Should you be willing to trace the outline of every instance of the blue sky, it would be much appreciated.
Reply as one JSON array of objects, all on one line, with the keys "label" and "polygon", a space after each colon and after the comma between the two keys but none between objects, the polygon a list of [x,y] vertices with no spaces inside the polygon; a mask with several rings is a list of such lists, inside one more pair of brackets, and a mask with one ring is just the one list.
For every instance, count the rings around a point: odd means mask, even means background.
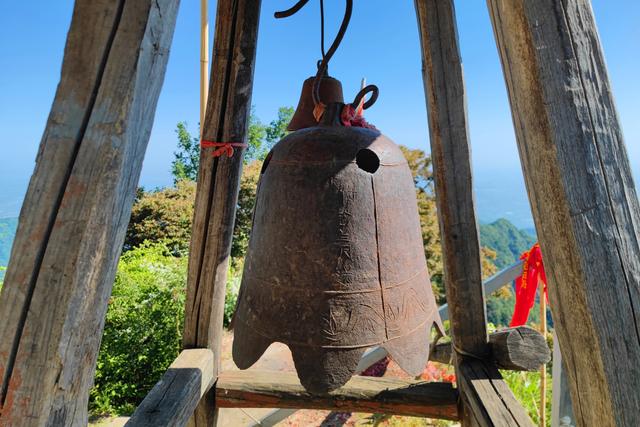
[{"label": "blue sky", "polygon": [[[0,170],[0,217],[16,215],[33,168],[36,153],[58,81],[64,45],[73,7],[73,1],[32,0],[4,2],[0,19],[0,124],[2,131],[3,154]],[[426,111],[423,92],[418,36],[413,1],[356,0],[352,22],[342,45],[331,64],[331,74],[342,80],[347,100],[356,93],[362,77],[379,86],[381,93],[378,103],[367,112],[367,119],[398,143],[428,150]],[[519,212],[513,221],[527,227],[528,206],[524,190],[504,83],[485,1],[456,1],[460,40],[468,94],[468,105],[478,205],[481,220],[489,220],[508,215],[510,203]],[[280,105],[296,105],[302,81],[313,73],[319,54],[319,10],[317,0],[312,1],[299,13],[289,19],[275,20],[272,12],[288,8],[295,1],[263,0],[253,101],[257,115],[263,122],[272,121]],[[193,132],[197,131],[199,76],[199,0],[182,0],[168,67],[140,183],[147,188],[169,185],[171,181],[169,170],[175,143],[175,124],[185,119]],[[640,87],[638,83],[640,66],[640,2],[628,0],[593,0],[593,6],[622,123],[632,167],[637,175],[640,171]],[[326,0],[327,46],[331,42],[342,17],[344,1]],[[213,33],[215,1],[210,1],[211,23]],[[496,199],[507,199],[505,204],[497,206]]]}]

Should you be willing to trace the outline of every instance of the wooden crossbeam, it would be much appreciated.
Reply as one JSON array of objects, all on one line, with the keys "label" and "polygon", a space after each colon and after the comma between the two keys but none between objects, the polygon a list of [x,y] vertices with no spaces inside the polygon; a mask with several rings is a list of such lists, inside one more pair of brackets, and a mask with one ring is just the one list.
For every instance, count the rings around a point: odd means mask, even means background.
[{"label": "wooden crossbeam", "polygon": [[[492,355],[498,369],[521,371],[536,371],[544,364],[551,360],[551,352],[543,335],[535,329],[525,326],[514,328],[509,328],[492,333],[489,337],[489,341]],[[429,359],[441,363],[452,363],[453,355],[451,343],[440,343],[432,348]]]},{"label": "wooden crossbeam", "polygon": [[182,351],[163,376],[142,401],[126,424],[127,427],[183,426],[188,422],[200,400],[214,383],[214,356],[212,351],[208,349],[191,349]]},{"label": "wooden crossbeam", "polygon": [[352,412],[380,413],[454,420],[459,419],[457,407],[458,393],[450,383],[440,383],[394,379],[390,378],[354,377],[344,386],[327,395],[312,395],[303,388],[294,372],[244,371],[223,372],[219,377],[216,386],[216,406],[238,408],[274,408],[319,409]]}]

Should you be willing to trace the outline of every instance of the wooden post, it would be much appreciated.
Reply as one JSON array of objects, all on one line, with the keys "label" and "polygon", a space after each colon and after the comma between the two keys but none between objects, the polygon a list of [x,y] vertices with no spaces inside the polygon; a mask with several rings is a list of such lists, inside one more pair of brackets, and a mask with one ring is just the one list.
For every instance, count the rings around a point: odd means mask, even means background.
[{"label": "wooden post", "polygon": [[86,425],[89,388],[92,383],[105,314],[147,144],[164,75],[177,12],[178,0],[142,0],[132,1],[77,0],[66,45],[61,77],[36,161],[36,165],[21,212],[19,225],[0,300],[0,378],[0,425]]},{"label": "wooden post", "polygon": [[466,100],[461,61],[459,53],[454,7],[452,0],[415,0],[422,46],[423,66],[423,76],[428,109],[431,150],[439,221],[443,251],[444,275],[452,334],[455,347],[465,353],[481,356],[488,354],[485,306],[482,284],[479,237],[472,183],[472,174],[466,110]]},{"label": "wooden post", "polygon": [[[463,425],[531,425],[531,421],[502,380],[498,371],[491,363],[481,361],[489,358],[485,306],[482,286],[479,235],[473,195],[471,162],[466,109],[466,99],[461,61],[458,44],[454,5],[452,0],[415,0],[422,50],[424,82],[428,108],[431,150],[434,167],[438,213],[443,250],[444,276],[449,307],[453,345],[458,357],[455,361],[462,397]],[[479,360],[466,362],[462,355],[473,356]]]},{"label": "wooden post", "polygon": [[200,21],[201,25],[200,36],[200,100],[200,138],[202,138],[209,85],[209,27],[208,4],[208,0],[201,0],[201,12]]},{"label": "wooden post", "polygon": [[[201,150],[200,164],[189,262],[187,295],[183,344],[185,348],[211,348],[214,354],[214,378],[217,377],[220,360],[220,346],[223,329],[223,313],[228,265],[242,163],[243,150],[238,148],[230,159],[227,155],[212,157],[213,148]],[[211,70],[212,77],[203,129],[203,139],[216,142],[246,142],[249,119],[261,0],[219,0],[217,6],[213,60]],[[216,421],[215,389],[205,396],[196,411],[191,425],[204,426],[214,425]]]},{"label": "wooden post", "polygon": [[549,293],[555,328],[568,373],[577,426],[640,426],[640,324],[640,210],[595,23],[589,0],[489,0],[488,4],[507,85],[523,170],[547,272]]}]

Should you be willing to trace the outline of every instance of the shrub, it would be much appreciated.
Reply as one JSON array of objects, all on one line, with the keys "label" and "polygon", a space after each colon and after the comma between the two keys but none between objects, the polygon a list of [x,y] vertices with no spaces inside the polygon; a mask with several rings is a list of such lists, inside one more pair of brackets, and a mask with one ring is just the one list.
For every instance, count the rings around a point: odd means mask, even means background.
[{"label": "shrub", "polygon": [[90,393],[90,411],[95,414],[130,413],[154,385],[178,354],[180,350],[184,313],[187,258],[172,257],[166,245],[160,243],[152,244],[148,243],[123,254],[120,261],[112,294],[109,303],[95,377],[95,384]]}]

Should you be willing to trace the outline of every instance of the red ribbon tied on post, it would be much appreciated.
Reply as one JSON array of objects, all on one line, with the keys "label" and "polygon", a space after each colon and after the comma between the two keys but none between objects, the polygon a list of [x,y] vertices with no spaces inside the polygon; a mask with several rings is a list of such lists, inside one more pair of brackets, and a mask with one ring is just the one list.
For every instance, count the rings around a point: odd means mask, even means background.
[{"label": "red ribbon tied on post", "polygon": [[218,142],[202,140],[200,144],[202,148],[218,148],[212,154],[213,157],[218,157],[225,154],[229,157],[232,157],[234,153],[234,147],[246,148],[249,144],[237,142]]},{"label": "red ribbon tied on post", "polygon": [[520,259],[524,261],[522,275],[516,279],[515,283],[516,299],[515,307],[512,319],[510,323],[510,327],[514,327],[523,325],[527,322],[529,315],[531,309],[534,305],[539,282],[542,282],[545,299],[547,296],[547,280],[539,244],[537,242],[529,251],[525,252],[521,255]]}]

